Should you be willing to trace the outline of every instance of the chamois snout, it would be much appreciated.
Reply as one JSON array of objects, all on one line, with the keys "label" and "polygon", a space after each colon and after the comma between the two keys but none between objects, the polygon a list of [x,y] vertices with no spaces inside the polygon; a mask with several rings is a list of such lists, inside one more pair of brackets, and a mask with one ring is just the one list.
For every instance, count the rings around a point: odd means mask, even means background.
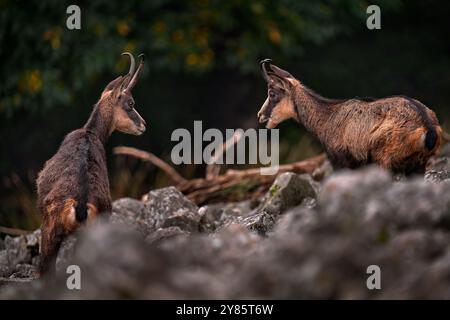
[{"label": "chamois snout", "polygon": [[136,123],[135,121],[136,131],[135,135],[140,135],[146,131],[146,123],[144,119],[138,114],[136,110],[133,111],[135,112],[137,117],[138,117],[138,121]]},{"label": "chamois snout", "polygon": [[260,124],[265,123],[269,120],[270,116],[270,111],[268,107],[269,99],[267,98],[266,100],[259,111],[258,110],[257,117]]},{"label": "chamois snout", "polygon": [[269,88],[269,96],[264,103],[257,115],[259,123],[266,123],[266,128],[271,129],[275,128],[278,124],[286,120],[291,118],[295,118],[295,111],[293,102],[289,96],[282,96],[284,94],[272,92]]},{"label": "chamois snout", "polygon": [[116,123],[115,127],[118,131],[129,134],[138,136],[145,132],[146,128],[146,123],[144,119],[143,119],[132,105],[127,105],[129,106],[123,108],[119,107],[115,115],[115,119]]}]

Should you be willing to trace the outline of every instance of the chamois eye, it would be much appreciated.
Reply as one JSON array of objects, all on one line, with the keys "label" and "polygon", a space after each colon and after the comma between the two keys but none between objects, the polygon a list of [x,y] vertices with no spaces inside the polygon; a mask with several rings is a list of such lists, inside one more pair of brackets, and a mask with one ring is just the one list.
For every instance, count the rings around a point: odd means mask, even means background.
[{"label": "chamois eye", "polygon": [[275,99],[276,98],[276,94],[272,91],[270,91],[269,94],[269,98],[271,99]]},{"label": "chamois eye", "polygon": [[133,108],[134,103],[131,99],[128,103],[128,106],[130,109]]}]

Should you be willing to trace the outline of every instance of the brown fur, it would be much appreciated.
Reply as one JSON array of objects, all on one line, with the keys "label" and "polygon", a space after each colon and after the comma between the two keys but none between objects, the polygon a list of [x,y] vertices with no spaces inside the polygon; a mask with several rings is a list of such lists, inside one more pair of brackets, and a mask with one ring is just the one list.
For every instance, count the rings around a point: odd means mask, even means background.
[{"label": "brown fur", "polygon": [[55,155],[47,161],[37,180],[38,206],[43,216],[42,230],[40,274],[43,274],[54,268],[55,258],[63,238],[78,229],[84,223],[93,221],[97,216],[108,215],[111,211],[111,200],[104,144],[112,132],[116,130],[139,135],[145,130],[145,122],[133,108],[134,102],[131,92],[132,79],[136,79],[138,73],[142,66],[142,59],[140,65],[135,74],[130,74],[124,77],[120,76],[108,84],[94,108],[89,119],[83,128],[75,130],[67,135]]},{"label": "brown fur", "polygon": [[[267,122],[267,128],[273,128],[281,122],[287,119],[292,118],[300,122],[322,142],[333,165],[338,168],[345,167],[354,168],[371,163],[376,163],[385,168],[393,171],[407,174],[416,173],[423,173],[428,159],[438,151],[442,137],[442,131],[434,112],[416,100],[406,97],[399,96],[367,100],[359,99],[339,100],[327,99],[315,93],[285,71],[272,65],[267,74],[269,96],[258,114],[259,122]],[[425,142],[428,134],[427,143],[433,147],[429,150]]]}]

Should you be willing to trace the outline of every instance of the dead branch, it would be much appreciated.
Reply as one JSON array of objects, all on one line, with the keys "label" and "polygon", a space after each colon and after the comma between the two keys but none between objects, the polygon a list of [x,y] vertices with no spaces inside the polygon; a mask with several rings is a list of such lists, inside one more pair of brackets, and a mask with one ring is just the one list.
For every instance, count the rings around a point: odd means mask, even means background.
[{"label": "dead branch", "polygon": [[285,172],[306,173],[311,173],[325,161],[326,155],[322,154],[306,160],[280,166],[277,175],[260,175],[260,168],[255,168],[244,170],[228,170],[225,174],[209,179],[193,179],[180,184],[176,187],[190,199],[198,204],[203,204],[208,202],[225,201],[237,201],[252,198],[256,198],[268,190],[278,174]]},{"label": "dead branch", "polygon": [[135,157],[140,159],[146,161],[150,162],[162,170],[172,179],[174,183],[179,184],[187,182],[174,168],[158,157],[153,154],[149,152],[130,147],[120,146],[113,149],[114,154],[127,155]]},{"label": "dead branch", "polygon": [[0,226],[0,233],[1,233],[14,236],[26,235],[32,232],[20,229],[6,227]]},{"label": "dead branch", "polygon": [[[190,199],[197,204],[202,204],[220,201],[238,201],[246,199],[255,199],[264,194],[270,187],[277,175],[285,172],[304,173],[308,173],[312,174],[314,170],[321,166],[324,162],[326,158],[325,154],[321,154],[317,156],[301,161],[280,166],[276,175],[261,175],[260,168],[254,168],[242,170],[227,170],[222,176],[217,169],[210,169],[209,173],[206,178],[200,178],[187,180],[180,175],[174,168],[151,153],[130,147],[115,147],[113,153],[133,156],[143,160],[151,162],[170,176],[177,188]],[[240,137],[234,136],[224,144],[223,149],[218,152],[215,159],[217,160],[219,156],[225,150],[235,144]]]},{"label": "dead branch", "polygon": [[230,147],[234,147],[234,145],[238,143],[243,136],[243,133],[240,131],[235,131],[232,137],[229,138],[214,155],[214,156],[211,162],[206,168],[206,179],[212,179],[218,176],[220,172],[221,166],[220,164],[217,164],[217,162],[223,155],[223,154],[227,152]]}]

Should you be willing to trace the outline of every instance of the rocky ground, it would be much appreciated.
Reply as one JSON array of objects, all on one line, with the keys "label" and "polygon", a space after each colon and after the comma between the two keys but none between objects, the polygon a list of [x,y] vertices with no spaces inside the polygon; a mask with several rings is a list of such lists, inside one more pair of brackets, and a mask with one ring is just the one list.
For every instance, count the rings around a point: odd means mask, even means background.
[{"label": "rocky ground", "polygon": [[[333,173],[320,182],[307,175],[288,173],[280,175],[265,196],[257,202],[217,204],[197,207],[173,187],[151,191],[141,201],[125,198],[115,201],[110,222],[101,221],[84,228],[64,243],[57,260],[58,272],[56,276],[46,281],[33,279],[38,259],[40,230],[26,236],[0,239],[0,298],[103,298],[184,298],[226,299],[231,298],[434,298],[450,298],[450,148],[444,148],[440,157],[435,159],[425,177],[410,179],[395,177],[374,166],[355,171],[342,171]],[[68,290],[66,286],[66,265],[77,264],[82,270],[81,290]],[[366,285],[368,265],[378,265],[381,270],[381,290],[368,290]],[[324,166],[324,173],[315,173],[315,177],[323,177],[329,170]]]}]

